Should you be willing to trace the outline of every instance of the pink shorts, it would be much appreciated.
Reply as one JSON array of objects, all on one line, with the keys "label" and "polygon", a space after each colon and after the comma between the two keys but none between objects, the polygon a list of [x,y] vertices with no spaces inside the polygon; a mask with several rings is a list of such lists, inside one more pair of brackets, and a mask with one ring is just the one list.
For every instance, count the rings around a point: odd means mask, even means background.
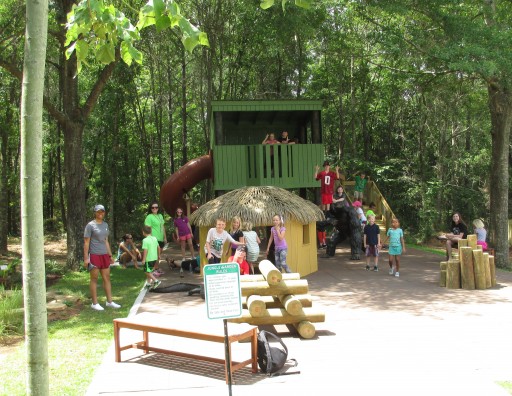
[{"label": "pink shorts", "polygon": [[181,241],[185,241],[192,238],[192,235],[190,234],[186,234],[188,235],[180,236],[179,239]]},{"label": "pink shorts", "polygon": [[477,245],[481,245],[483,251],[487,251],[488,250],[488,246],[486,242],[484,241],[477,241]]},{"label": "pink shorts", "polygon": [[100,255],[90,254],[90,263],[95,267],[99,269],[105,269],[110,267],[111,257],[107,254]]},{"label": "pink shorts", "polygon": [[333,201],[333,195],[331,194],[321,194],[321,200],[322,204],[331,204]]}]

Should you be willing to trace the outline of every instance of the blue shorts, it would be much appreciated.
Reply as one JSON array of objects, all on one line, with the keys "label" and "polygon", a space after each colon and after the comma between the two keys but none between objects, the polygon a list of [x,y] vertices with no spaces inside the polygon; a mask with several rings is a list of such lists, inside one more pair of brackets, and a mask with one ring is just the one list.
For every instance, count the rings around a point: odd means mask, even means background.
[{"label": "blue shorts", "polygon": [[393,245],[389,246],[388,254],[394,256],[403,254],[402,253],[402,246],[400,245],[391,246]]},{"label": "blue shorts", "polygon": [[377,257],[379,256],[379,250],[377,246],[378,245],[367,245],[366,250],[366,256],[368,257],[372,256]]}]

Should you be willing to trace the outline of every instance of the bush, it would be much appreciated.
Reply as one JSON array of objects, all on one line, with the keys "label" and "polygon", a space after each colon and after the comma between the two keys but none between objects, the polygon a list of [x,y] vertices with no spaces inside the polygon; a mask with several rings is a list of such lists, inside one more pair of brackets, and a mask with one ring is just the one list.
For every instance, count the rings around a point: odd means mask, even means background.
[{"label": "bush", "polygon": [[0,337],[12,335],[22,335],[24,331],[23,297],[22,289],[6,290],[0,286]]}]

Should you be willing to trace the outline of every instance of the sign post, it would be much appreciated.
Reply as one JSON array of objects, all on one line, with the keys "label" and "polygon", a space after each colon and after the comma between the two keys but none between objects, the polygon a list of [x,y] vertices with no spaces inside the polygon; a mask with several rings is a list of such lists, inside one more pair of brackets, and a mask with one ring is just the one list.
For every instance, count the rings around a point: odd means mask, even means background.
[{"label": "sign post", "polygon": [[224,319],[225,354],[226,366],[228,377],[229,395],[232,395],[231,359],[229,348],[227,319],[242,316],[242,308],[239,265],[236,263],[221,263],[205,265],[203,269],[204,277],[205,295],[207,311],[207,315],[209,319]]}]

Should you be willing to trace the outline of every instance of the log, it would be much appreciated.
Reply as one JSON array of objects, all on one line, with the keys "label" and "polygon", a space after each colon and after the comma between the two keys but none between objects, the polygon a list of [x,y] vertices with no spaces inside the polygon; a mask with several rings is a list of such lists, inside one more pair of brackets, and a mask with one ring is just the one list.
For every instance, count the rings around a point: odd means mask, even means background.
[{"label": "log", "polygon": [[486,289],[491,287],[492,286],[491,277],[490,265],[489,258],[489,253],[483,253],[483,258],[485,274],[485,279]]},{"label": "log", "polygon": [[257,295],[252,295],[247,298],[247,308],[250,313],[253,317],[257,317],[264,316],[268,315],[267,308],[265,302],[263,301],[261,296]]},{"label": "log", "polygon": [[473,259],[473,248],[469,247],[461,247],[460,250],[461,275],[461,285],[463,289],[470,290],[475,290],[475,281]]},{"label": "log", "polygon": [[496,269],[495,265],[494,256],[493,255],[489,255],[489,264],[491,276],[491,287],[493,287],[497,285],[496,276]]},{"label": "log", "polygon": [[446,283],[446,287],[450,289],[460,289],[461,285],[460,280],[460,262],[457,260],[449,260],[447,264]]},{"label": "log", "polygon": [[440,262],[440,287],[446,287],[446,270],[448,262],[444,261],[445,262]]},{"label": "log", "polygon": [[477,235],[475,234],[471,234],[467,235],[468,246],[472,248],[473,250],[477,248]]},{"label": "log", "polygon": [[249,282],[241,282],[241,290],[242,296],[258,295],[267,296],[274,296],[292,294],[308,294],[308,282],[304,279],[300,280],[283,280],[277,285],[269,285],[267,281]]},{"label": "log", "polygon": [[280,283],[282,279],[282,273],[268,260],[262,260],[259,264],[258,268],[270,286],[271,285],[276,285]]},{"label": "log", "polygon": [[[265,302],[266,308],[284,308],[281,302],[277,296],[259,296],[261,300]],[[312,307],[312,296],[309,294],[302,295],[294,295],[300,302],[303,307]],[[247,303],[246,301],[248,297],[242,297],[243,308],[247,308]]]},{"label": "log", "polygon": [[457,241],[457,245],[460,249],[460,247],[464,247],[468,246],[468,240],[466,239],[460,239],[458,240]]},{"label": "log", "polygon": [[[265,281],[266,281],[265,277],[260,274],[256,274],[258,275],[245,275],[240,277],[240,281],[243,282]],[[282,276],[282,280],[296,280],[300,279],[300,274],[298,273],[283,273]]]},{"label": "log", "polygon": [[255,318],[251,316],[248,310],[244,309],[242,311],[242,316],[235,318],[228,319],[229,322],[236,323],[246,323],[259,326],[260,325],[291,324],[298,323],[303,321],[318,322],[325,322],[325,313],[313,308],[304,308],[304,315],[299,315],[297,316],[291,315],[284,309],[275,309],[268,309],[268,316]]},{"label": "log", "polygon": [[303,307],[300,301],[293,295],[285,295],[283,296],[278,296],[278,297],[281,302],[283,306],[289,314],[294,315],[303,315]]},{"label": "log", "polygon": [[474,249],[473,252],[474,271],[475,275],[475,285],[477,290],[484,290],[486,287],[485,272],[483,256],[483,251]]},{"label": "log", "polygon": [[294,323],[293,325],[296,329],[302,338],[309,339],[313,338],[314,337],[316,333],[316,329],[314,325],[311,322],[307,321],[302,321],[299,323]]}]

